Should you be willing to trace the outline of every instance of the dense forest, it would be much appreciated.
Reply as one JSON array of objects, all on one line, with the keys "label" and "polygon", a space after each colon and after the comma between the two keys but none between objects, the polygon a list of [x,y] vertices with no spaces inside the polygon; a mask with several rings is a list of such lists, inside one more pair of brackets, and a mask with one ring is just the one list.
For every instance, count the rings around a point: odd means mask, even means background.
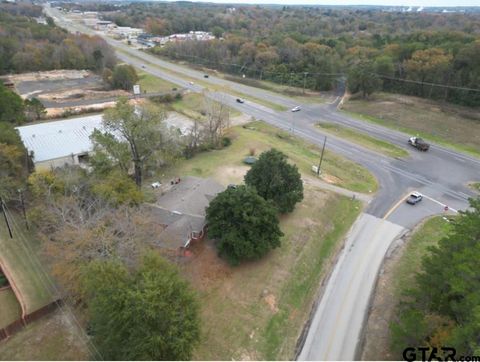
[{"label": "dense forest", "polygon": [[115,63],[115,57],[113,51],[101,37],[92,37],[84,35],[73,35],[54,25],[52,19],[47,19],[47,25],[38,23],[35,19],[42,16],[42,8],[38,6],[25,4],[0,4],[0,74],[58,69],[89,69],[101,72],[105,67],[112,68]]},{"label": "dense forest", "polygon": [[[90,9],[103,10],[103,17],[122,26],[143,26],[147,32],[158,35],[164,35],[195,30],[212,31],[219,39],[209,42],[178,42],[155,48],[153,52],[173,59],[184,60],[231,73],[261,79],[318,90],[331,90],[340,79],[348,79],[349,88],[353,91],[360,91],[366,96],[376,90],[396,92],[442,100],[472,106],[480,106],[480,92],[474,91],[480,80],[480,13],[414,13],[387,11],[383,9],[306,7],[298,6],[236,6],[179,2],[175,3],[136,3],[123,6],[115,6],[83,5]],[[437,86],[430,83],[448,86]]]}]

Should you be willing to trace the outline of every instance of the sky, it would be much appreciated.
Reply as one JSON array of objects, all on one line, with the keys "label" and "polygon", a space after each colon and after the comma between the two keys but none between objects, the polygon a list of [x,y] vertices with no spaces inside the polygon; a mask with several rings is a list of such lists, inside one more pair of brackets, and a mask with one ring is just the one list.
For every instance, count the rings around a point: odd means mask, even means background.
[{"label": "sky", "polygon": [[374,5],[397,6],[428,6],[432,7],[434,6],[438,7],[459,6],[480,6],[480,0],[400,0],[296,0],[298,1],[292,0],[211,0],[207,1],[197,0],[191,0],[189,1],[202,2],[227,3],[250,4],[294,4],[301,5],[299,4],[312,5]]}]

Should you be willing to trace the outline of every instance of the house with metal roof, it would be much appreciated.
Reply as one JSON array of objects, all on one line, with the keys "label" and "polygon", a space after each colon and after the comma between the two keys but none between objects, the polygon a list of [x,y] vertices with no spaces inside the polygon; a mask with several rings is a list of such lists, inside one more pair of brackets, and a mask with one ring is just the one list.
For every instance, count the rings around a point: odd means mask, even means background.
[{"label": "house with metal roof", "polygon": [[35,165],[36,169],[47,169],[64,166],[66,164],[81,164],[86,158],[93,147],[90,137],[95,129],[104,130],[102,123],[103,118],[101,114],[81,117],[16,127],[25,146],[29,153],[33,154],[32,159]]}]

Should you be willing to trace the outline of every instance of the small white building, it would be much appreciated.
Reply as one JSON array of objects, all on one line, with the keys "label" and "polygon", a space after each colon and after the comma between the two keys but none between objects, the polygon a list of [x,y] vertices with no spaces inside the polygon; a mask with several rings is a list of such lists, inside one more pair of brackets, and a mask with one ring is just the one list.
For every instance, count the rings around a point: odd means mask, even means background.
[{"label": "small white building", "polygon": [[33,161],[37,170],[61,167],[67,164],[80,164],[86,159],[93,146],[90,136],[96,128],[103,131],[102,120],[102,114],[89,116],[35,124],[31,125],[16,127],[22,140],[29,153],[33,151]]}]

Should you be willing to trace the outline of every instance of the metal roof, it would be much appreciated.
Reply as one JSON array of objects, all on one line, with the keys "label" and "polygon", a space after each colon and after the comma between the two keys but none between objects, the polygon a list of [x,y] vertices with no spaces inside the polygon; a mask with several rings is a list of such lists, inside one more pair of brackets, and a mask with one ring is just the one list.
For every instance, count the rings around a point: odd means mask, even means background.
[{"label": "metal roof", "polygon": [[95,128],[103,131],[102,120],[102,114],[89,116],[74,118],[51,122],[40,123],[32,125],[17,127],[21,138],[28,150],[34,152],[34,162],[41,162],[89,152],[92,150],[92,143],[90,137]]}]

